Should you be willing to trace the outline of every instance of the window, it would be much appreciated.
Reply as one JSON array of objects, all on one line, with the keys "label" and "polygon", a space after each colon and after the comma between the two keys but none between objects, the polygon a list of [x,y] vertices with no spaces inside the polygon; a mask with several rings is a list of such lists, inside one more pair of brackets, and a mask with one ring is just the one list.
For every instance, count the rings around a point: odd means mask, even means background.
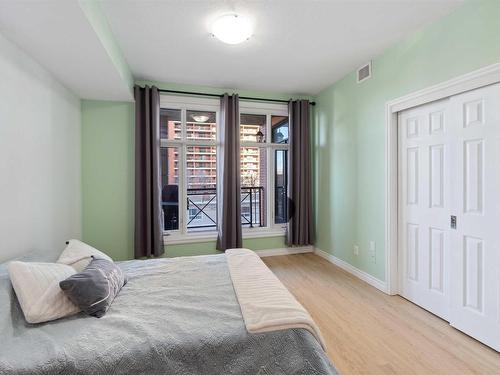
[{"label": "window", "polygon": [[[160,115],[162,196],[162,205],[164,216],[164,229],[173,241],[187,235],[191,240],[193,235],[200,238],[215,237],[217,226],[218,200],[217,193],[218,171],[218,151],[220,146],[218,134],[219,100],[162,96]],[[258,103],[240,102],[241,216],[244,233],[266,231],[275,234],[288,222],[287,211],[288,152],[288,110],[286,105],[269,105]]]},{"label": "window", "polygon": [[162,205],[164,216],[164,230],[172,234],[181,235],[191,233],[216,231],[217,226],[217,134],[218,102],[207,102],[202,99],[199,103],[190,104],[177,100],[167,104],[162,96],[160,115],[162,194]]},{"label": "window", "polygon": [[288,144],[288,116],[271,116],[272,130],[272,143],[283,144]]},{"label": "window", "polygon": [[240,156],[242,220],[243,227],[254,228],[270,227],[287,223],[288,140],[288,119],[286,106],[269,106],[261,108],[256,106],[246,107],[244,103],[240,103],[240,135],[241,149]]},{"label": "window", "polygon": [[166,139],[170,140],[177,139],[181,139],[181,110],[175,109],[165,109],[161,108],[160,113],[160,135],[162,139]]},{"label": "window", "polygon": [[288,222],[288,215],[287,204],[288,198],[287,194],[288,172],[288,150],[282,149],[277,149],[275,152],[275,156],[274,160],[275,164],[274,175],[274,201],[275,223],[278,224],[282,224]]},{"label": "window", "polygon": [[194,217],[187,222],[187,227],[188,231],[194,231],[217,230],[217,191],[216,187],[217,175],[217,166],[216,147],[187,146],[187,162],[193,166],[188,167],[186,173],[187,195],[187,209],[197,213]]},{"label": "window", "polygon": [[280,144],[274,148],[274,167],[273,171],[274,175],[274,220],[275,224],[283,224],[288,222],[288,159],[289,121],[288,116],[279,116],[273,115],[271,118],[271,124],[272,144]]},{"label": "window", "polygon": [[164,230],[179,230],[179,147],[162,147],[160,153],[161,159],[162,193],[162,207],[164,215]]},{"label": "window", "polygon": [[188,224],[193,221],[196,222],[201,222],[203,219],[203,213],[199,210],[195,208],[191,208],[189,209],[189,213],[188,220],[189,220]]}]

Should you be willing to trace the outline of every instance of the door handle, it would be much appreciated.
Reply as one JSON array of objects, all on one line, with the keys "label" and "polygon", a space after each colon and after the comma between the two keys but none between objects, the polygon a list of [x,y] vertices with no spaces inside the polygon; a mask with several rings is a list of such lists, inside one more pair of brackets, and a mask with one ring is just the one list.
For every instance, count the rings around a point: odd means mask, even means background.
[{"label": "door handle", "polygon": [[450,218],[450,228],[452,229],[456,229],[457,227],[457,217],[455,215],[451,215]]}]

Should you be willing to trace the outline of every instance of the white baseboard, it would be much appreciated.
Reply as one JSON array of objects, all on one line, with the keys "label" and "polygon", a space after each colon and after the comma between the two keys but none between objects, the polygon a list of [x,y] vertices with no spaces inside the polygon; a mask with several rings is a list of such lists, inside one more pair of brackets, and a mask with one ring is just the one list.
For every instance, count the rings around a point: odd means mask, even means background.
[{"label": "white baseboard", "polygon": [[320,249],[316,248],[314,251],[317,255],[327,260],[333,264],[339,267],[362,280],[385,293],[388,294],[387,283],[357,268],[343,260],[340,259]]},{"label": "white baseboard", "polygon": [[307,246],[303,247],[281,248],[258,250],[254,251],[261,257],[275,256],[284,255],[298,254],[303,253],[310,253],[314,252],[314,247],[312,246]]}]

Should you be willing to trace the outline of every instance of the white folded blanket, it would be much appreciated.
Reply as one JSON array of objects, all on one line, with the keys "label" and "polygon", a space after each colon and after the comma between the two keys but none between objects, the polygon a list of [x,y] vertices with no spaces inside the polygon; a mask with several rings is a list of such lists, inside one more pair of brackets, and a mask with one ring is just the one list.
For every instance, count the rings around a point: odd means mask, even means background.
[{"label": "white folded blanket", "polygon": [[251,333],[259,333],[280,330],[299,328],[305,329],[312,333],[325,350],[325,344],[319,329],[310,315],[262,261],[258,255],[249,249],[230,249],[225,252],[232,281],[241,310],[247,331]]}]

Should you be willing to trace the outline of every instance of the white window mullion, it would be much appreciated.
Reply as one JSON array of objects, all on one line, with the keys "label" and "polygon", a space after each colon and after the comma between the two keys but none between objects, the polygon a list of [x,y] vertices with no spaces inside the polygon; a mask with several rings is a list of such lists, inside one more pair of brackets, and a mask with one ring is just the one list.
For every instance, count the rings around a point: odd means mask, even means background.
[{"label": "white window mullion", "polygon": [[189,140],[184,142],[181,144],[185,144],[188,146],[192,146],[205,147],[203,146],[211,147],[215,147],[218,145],[216,141],[210,140]]},{"label": "white window mullion", "polygon": [[181,145],[179,149],[180,153],[179,184],[179,228],[182,235],[186,234],[186,214],[187,206],[186,208],[187,194],[187,173],[186,166],[187,164],[186,149],[185,145]]},{"label": "white window mullion", "polygon": [[184,142],[185,142],[187,138],[186,119],[186,112],[187,112],[186,108],[182,108],[181,111],[181,141]]},{"label": "white window mullion", "polygon": [[178,140],[171,140],[161,139],[160,142],[160,146],[163,147],[180,147],[183,143],[182,141]]},{"label": "white window mullion", "polygon": [[179,181],[179,196],[180,200],[179,205],[179,215],[180,221],[179,226],[181,234],[184,235],[187,233],[187,217],[186,219],[187,203],[187,149],[185,144],[187,136],[186,121],[186,108],[181,108],[181,139],[180,152],[181,150],[180,171],[181,171]]},{"label": "white window mullion", "polygon": [[215,143],[216,151],[216,200],[217,204],[216,213],[216,220],[217,222],[216,229],[217,232],[219,228],[220,218],[222,210],[222,184],[223,166],[221,165],[222,145],[220,136],[221,132],[221,124],[220,119],[221,115],[219,109],[216,112],[216,139]]},{"label": "white window mullion", "polygon": [[266,135],[265,139],[266,161],[267,170],[266,171],[266,185],[267,191],[264,191],[266,203],[266,227],[270,227],[272,223],[272,208],[271,204],[272,200],[272,193],[271,195],[273,185],[271,179],[272,174],[270,173],[272,170],[271,162],[272,160],[270,144],[271,146],[271,114],[267,112],[266,117]]},{"label": "white window mullion", "polygon": [[272,146],[267,148],[267,155],[268,153],[267,162],[268,163],[267,182],[268,190],[267,195],[268,199],[267,200],[267,227],[271,228],[274,224],[274,186],[275,182],[274,175],[274,150]]}]

